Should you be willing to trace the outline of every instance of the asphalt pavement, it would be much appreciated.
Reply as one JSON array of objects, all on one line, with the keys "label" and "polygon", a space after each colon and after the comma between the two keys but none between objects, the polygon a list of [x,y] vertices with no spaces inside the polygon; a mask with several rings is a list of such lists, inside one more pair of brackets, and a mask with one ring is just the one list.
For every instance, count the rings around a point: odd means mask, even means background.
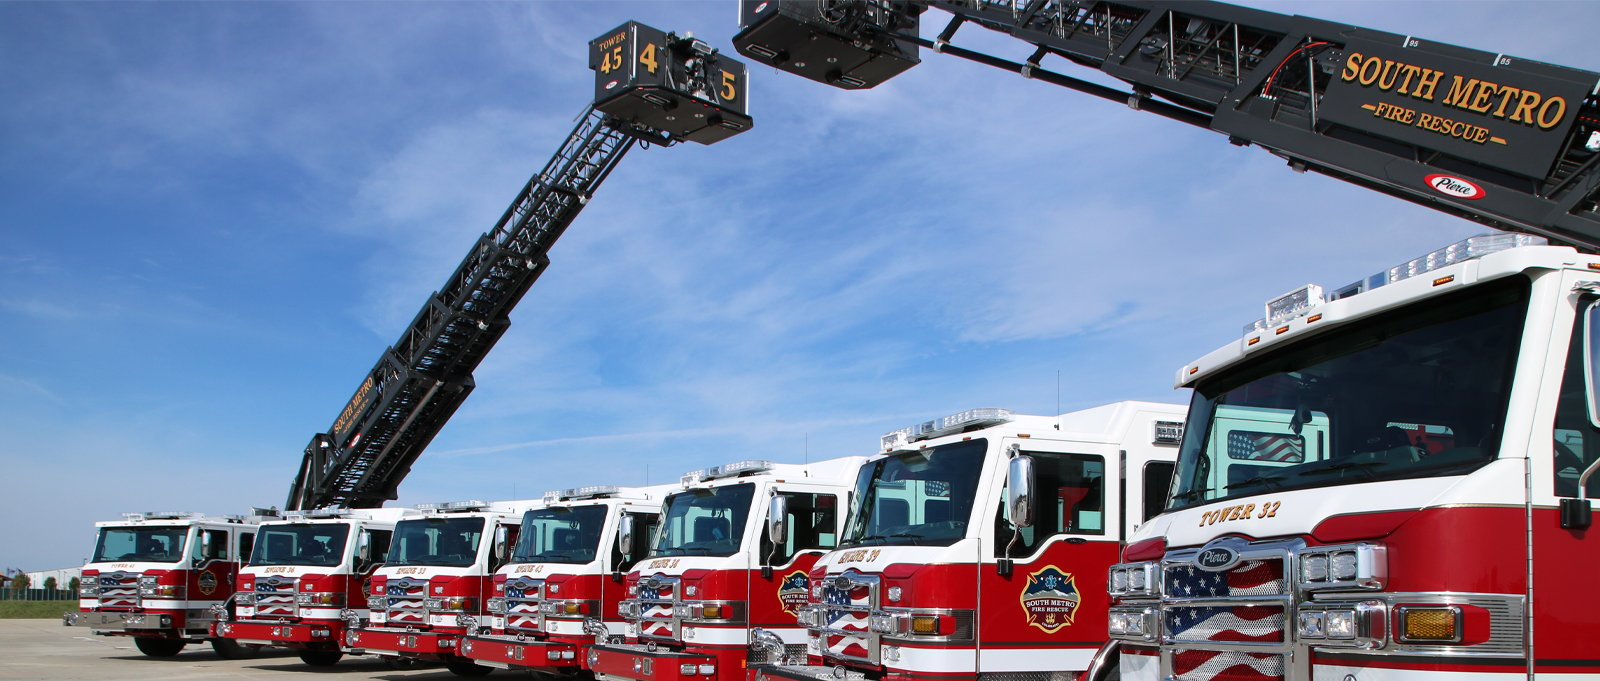
[{"label": "asphalt pavement", "polygon": [[[4,619],[0,621],[0,680],[59,681],[98,679],[137,681],[195,681],[215,679],[276,679],[280,681],[303,681],[325,674],[342,681],[373,679],[392,681],[440,681],[459,678],[442,667],[402,670],[391,669],[375,655],[348,656],[332,667],[313,667],[303,664],[293,652],[272,649],[253,659],[223,660],[207,645],[192,644],[172,658],[149,658],[139,652],[127,637],[94,636],[85,629],[64,627],[59,619]],[[498,671],[488,678],[530,678],[527,674]]]}]

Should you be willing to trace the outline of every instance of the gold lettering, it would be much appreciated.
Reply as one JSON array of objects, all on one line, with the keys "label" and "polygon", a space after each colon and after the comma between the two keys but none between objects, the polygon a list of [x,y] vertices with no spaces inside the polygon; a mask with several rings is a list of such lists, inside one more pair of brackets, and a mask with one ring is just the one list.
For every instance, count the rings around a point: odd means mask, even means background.
[{"label": "gold lettering", "polygon": [[1513,122],[1522,122],[1530,125],[1534,125],[1534,109],[1539,106],[1542,98],[1538,91],[1524,90],[1512,115],[1509,120]]},{"label": "gold lettering", "polygon": [[[1375,57],[1363,63],[1359,76],[1359,83],[1363,86],[1369,86],[1376,82],[1382,72],[1384,60]],[[1370,69],[1367,67],[1375,67]]]},{"label": "gold lettering", "polygon": [[1485,113],[1492,107],[1492,99],[1496,91],[1500,86],[1494,83],[1486,81],[1482,81],[1476,94],[1474,95],[1470,110],[1479,113]]},{"label": "gold lettering", "polygon": [[1523,90],[1509,86],[1501,86],[1497,94],[1503,94],[1500,100],[1500,104],[1492,115],[1498,118],[1504,118],[1506,109],[1509,103],[1516,99],[1522,94]]},{"label": "gold lettering", "polygon": [[1423,69],[1417,88],[1411,93],[1415,98],[1430,101],[1434,99],[1437,85],[1444,74],[1442,71],[1431,69]]},{"label": "gold lettering", "polygon": [[1463,79],[1460,75],[1452,77],[1452,82],[1449,90],[1442,104],[1463,109],[1470,109],[1470,102],[1480,84],[1480,80],[1474,79],[1467,80],[1463,85]]},{"label": "gold lettering", "polygon": [[[1547,130],[1555,127],[1563,119],[1566,108],[1564,98],[1558,97],[1551,97],[1545,101],[1544,105],[1540,107],[1538,123],[1539,127]],[[1552,113],[1552,105],[1554,105],[1554,109]]]},{"label": "gold lettering", "polygon": [[1402,71],[1404,77],[1400,87],[1396,92],[1398,95],[1407,95],[1409,87],[1413,78],[1418,72],[1422,71],[1421,67],[1407,64]]},{"label": "gold lettering", "polygon": [[1363,59],[1363,55],[1358,52],[1352,52],[1347,59],[1343,70],[1341,74],[1341,79],[1347,82],[1355,80],[1359,72],[1361,63]]}]

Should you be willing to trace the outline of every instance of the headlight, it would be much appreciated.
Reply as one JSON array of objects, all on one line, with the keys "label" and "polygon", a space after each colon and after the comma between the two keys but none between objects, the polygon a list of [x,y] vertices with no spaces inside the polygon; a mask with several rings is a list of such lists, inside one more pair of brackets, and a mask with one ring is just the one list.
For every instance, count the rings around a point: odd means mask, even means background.
[{"label": "headlight", "polygon": [[503,597],[492,597],[487,602],[487,609],[489,613],[498,615],[506,613],[505,600]]},{"label": "headlight", "polygon": [[1135,609],[1119,608],[1112,608],[1108,614],[1108,633],[1112,638],[1137,641],[1153,641],[1155,637],[1154,616],[1154,610],[1150,608]]},{"label": "headlight", "polygon": [[332,592],[303,592],[296,594],[295,599],[296,604],[302,606],[333,607],[342,607],[344,603],[344,594]]},{"label": "headlight", "polygon": [[1381,590],[1386,577],[1386,554],[1383,546],[1374,544],[1359,544],[1343,546],[1309,548],[1301,552],[1299,559],[1299,583],[1303,589],[1313,590],[1355,589],[1370,590]]},{"label": "headlight", "polygon": [[99,587],[92,584],[80,583],[79,592],[79,596],[89,598],[96,597],[99,592]]},{"label": "headlight", "polygon": [[446,597],[430,597],[425,600],[425,605],[429,610],[446,611],[462,611],[475,609],[475,598],[461,596],[450,596]]},{"label": "headlight", "polygon": [[1148,597],[1157,595],[1157,563],[1152,561],[1138,563],[1118,564],[1110,568],[1108,580],[1108,593],[1114,597]]},{"label": "headlight", "polygon": [[386,602],[385,598],[377,596],[369,596],[367,599],[367,605],[369,610],[383,610],[386,606]]}]

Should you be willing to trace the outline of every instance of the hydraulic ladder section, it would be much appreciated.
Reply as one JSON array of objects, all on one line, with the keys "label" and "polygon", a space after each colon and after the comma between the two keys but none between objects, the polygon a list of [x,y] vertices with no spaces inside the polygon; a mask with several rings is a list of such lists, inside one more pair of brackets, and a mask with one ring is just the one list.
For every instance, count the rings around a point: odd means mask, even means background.
[{"label": "hydraulic ladder section", "polygon": [[[1311,170],[1500,229],[1538,234],[1591,251],[1600,251],[1600,103],[1600,74],[1307,17],[1279,14],[1215,2],[1052,0],[741,0],[741,30],[734,40],[739,52],[757,61],[844,89],[869,88],[919,63],[919,47],[968,59],[1223,133],[1234,145],[1258,145],[1287,160],[1296,171]],[[1020,62],[953,45],[957,30],[968,23],[1006,34],[1033,46],[1032,54]],[[1122,90],[1050,70],[1043,60],[1053,57],[1102,72],[1130,85]],[[919,36],[920,15],[931,7],[952,15],[934,39]]]},{"label": "hydraulic ladder section", "polygon": [[[327,432],[315,435],[307,446],[285,508],[374,507],[397,497],[398,487],[418,457],[474,388],[473,371],[510,326],[509,313],[549,265],[549,250],[620,161],[638,140],[666,146],[684,139],[709,144],[751,127],[744,109],[748,86],[742,64],[717,54],[701,41],[681,38],[630,22],[591,43],[592,66],[597,72],[597,98],[543,169],[529,180],[491,231],[481,236],[441,289],[431,295],[398,342],[386,349]],[[694,86],[710,81],[722,87]]]}]

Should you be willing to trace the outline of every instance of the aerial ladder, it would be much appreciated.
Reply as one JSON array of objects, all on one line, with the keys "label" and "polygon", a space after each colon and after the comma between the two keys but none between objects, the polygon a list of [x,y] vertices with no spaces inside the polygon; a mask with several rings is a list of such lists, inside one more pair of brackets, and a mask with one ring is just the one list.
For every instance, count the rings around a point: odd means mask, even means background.
[{"label": "aerial ladder", "polygon": [[[1285,159],[1294,170],[1317,172],[1502,230],[1536,234],[1590,252],[1600,251],[1600,98],[1600,74],[1351,25],[1212,2],[1121,0],[741,0],[737,51],[755,61],[844,89],[869,89],[918,64],[922,48],[979,62],[1220,133],[1237,146],[1257,145]],[[1016,61],[953,44],[958,29],[970,24],[1009,35],[1034,47],[1027,59]],[[1094,70],[1128,84],[1125,90],[1062,73],[1047,58]],[[920,35],[920,21],[928,8],[950,14],[949,22],[931,39]]]},{"label": "aerial ladder", "polygon": [[385,350],[329,428],[311,438],[286,502],[287,509],[376,507],[397,497],[397,490],[410,468],[475,386],[473,371],[510,326],[508,314],[549,265],[549,250],[628,151],[637,144],[668,146],[687,140],[709,145],[750,128],[746,71],[741,62],[720,54],[703,40],[667,33],[630,21],[590,42],[590,68],[596,72],[595,99],[548,163],[528,181],[492,229],[481,236],[441,288],[430,296],[396,343]]}]

